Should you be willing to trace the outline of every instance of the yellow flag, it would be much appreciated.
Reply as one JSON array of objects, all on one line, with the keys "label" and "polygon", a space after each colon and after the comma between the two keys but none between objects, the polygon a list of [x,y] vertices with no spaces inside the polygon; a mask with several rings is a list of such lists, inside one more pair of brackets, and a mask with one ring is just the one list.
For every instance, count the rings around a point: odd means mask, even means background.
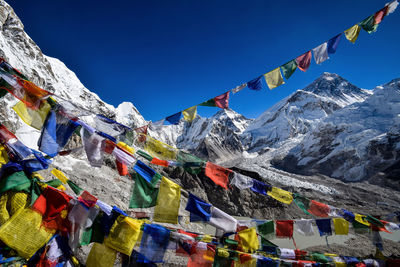
[{"label": "yellow flag", "polygon": [[7,152],[5,148],[5,147],[0,144],[0,167],[4,164],[5,164],[9,161]]},{"label": "yellow flag", "polygon": [[194,107],[191,107],[182,111],[183,116],[185,121],[191,122],[192,121],[193,121],[196,116],[197,112],[197,106],[192,106]]},{"label": "yellow flag", "polygon": [[180,204],[181,192],[181,187],[177,184],[163,176],[162,178],[157,199],[157,203],[154,212],[154,221],[167,223],[178,224],[178,216]]},{"label": "yellow flag", "polygon": [[293,198],[292,193],[276,187],[272,187],[272,189],[266,193],[268,194],[268,195],[277,200],[281,202],[286,204],[290,204],[293,200]]},{"label": "yellow flag", "polygon": [[131,254],[134,247],[141,237],[141,228],[143,221],[138,220],[127,217],[120,215],[116,220],[111,228],[110,232],[108,237],[104,238],[104,244],[109,247],[129,256]]},{"label": "yellow flag", "polygon": [[63,184],[66,184],[69,179],[67,178],[63,172],[59,170],[54,168],[51,172],[54,176],[60,180]]},{"label": "yellow flag", "polygon": [[240,260],[236,261],[234,261],[234,267],[256,267],[257,265],[257,260],[256,258],[252,258],[247,261],[243,263],[242,264]]},{"label": "yellow flag", "polygon": [[13,109],[25,123],[34,128],[40,130],[42,129],[44,122],[51,107],[47,102],[48,101],[43,101],[40,108],[36,110],[31,109],[27,107],[24,103],[20,101],[13,108]]},{"label": "yellow flag", "polygon": [[151,156],[164,160],[174,160],[176,159],[177,151],[174,147],[169,146],[169,145],[150,137],[151,136],[147,136],[146,141],[144,148]]},{"label": "yellow flag", "polygon": [[212,236],[206,234],[206,235],[203,236],[201,240],[203,242],[207,243],[211,243],[212,241]]},{"label": "yellow flag", "polygon": [[86,262],[86,266],[89,267],[110,267],[114,266],[114,264],[116,257],[117,251],[107,247],[106,245],[99,243],[94,243],[94,244],[91,249],[87,259]]},{"label": "yellow flag", "polygon": [[349,222],[347,221],[343,218],[333,218],[334,228],[336,236],[337,235],[348,235],[349,229]]},{"label": "yellow flag", "polygon": [[357,40],[361,27],[357,24],[356,24],[344,32],[346,37],[350,42],[355,43],[356,39]]},{"label": "yellow flag", "polygon": [[135,149],[131,147],[125,143],[124,142],[120,142],[116,145],[119,147],[133,155],[134,153],[135,155]]},{"label": "yellow flag", "polygon": [[259,241],[257,235],[256,229],[257,228],[253,227],[241,231],[237,233],[237,234],[239,238],[239,244],[243,251],[247,252],[251,252],[255,251],[259,249]]},{"label": "yellow flag", "polygon": [[370,226],[370,223],[365,219],[366,217],[365,215],[357,214],[356,212],[355,216],[355,220],[358,222],[367,226]]},{"label": "yellow flag", "polygon": [[279,67],[265,74],[264,73],[264,77],[268,86],[271,90],[285,83],[284,82],[284,81],[280,71],[280,69]]},{"label": "yellow flag", "polygon": [[223,248],[218,248],[217,251],[217,253],[219,257],[228,258],[229,256],[229,251],[227,249]]}]

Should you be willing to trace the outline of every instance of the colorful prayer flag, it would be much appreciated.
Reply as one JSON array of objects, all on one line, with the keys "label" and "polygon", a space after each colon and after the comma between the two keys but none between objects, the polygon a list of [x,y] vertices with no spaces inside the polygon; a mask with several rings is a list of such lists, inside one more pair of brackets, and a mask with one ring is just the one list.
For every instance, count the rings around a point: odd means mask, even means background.
[{"label": "colorful prayer flag", "polygon": [[187,205],[185,209],[186,210],[190,212],[190,220],[191,222],[198,221],[210,221],[211,213],[211,204],[205,202],[205,201],[190,193],[189,194]]},{"label": "colorful prayer flag", "polygon": [[276,220],[275,224],[276,228],[276,237],[281,238],[292,238],[293,236],[293,220]]},{"label": "colorful prayer flag", "polygon": [[191,122],[195,119],[197,112],[197,106],[193,106],[193,107],[183,110],[182,113],[185,121],[190,122]]},{"label": "colorful prayer flag", "polygon": [[203,102],[200,104],[198,105],[201,106],[216,107],[215,99],[213,98],[208,100],[204,102]]},{"label": "colorful prayer flag", "polygon": [[327,46],[328,48],[327,42],[324,43],[313,49],[312,50],[314,55],[314,59],[316,63],[316,64],[320,64],[328,59],[329,59],[328,52]]},{"label": "colorful prayer flag", "polygon": [[316,223],[320,234],[320,236],[331,235],[332,235],[331,223],[331,219],[316,219]]},{"label": "colorful prayer flag", "polygon": [[280,69],[279,67],[263,75],[269,88],[271,90],[285,83],[282,76]]},{"label": "colorful prayer flag", "polygon": [[361,27],[357,24],[348,29],[344,32],[347,39],[354,44],[356,41],[358,37],[359,33],[361,29]]},{"label": "colorful prayer flag", "polygon": [[297,61],[298,68],[304,72],[306,72],[308,69],[311,63],[311,50],[307,52],[296,58],[296,63]]},{"label": "colorful prayer flag", "polygon": [[262,76],[260,76],[248,82],[247,83],[247,87],[252,90],[257,90],[257,91],[262,89]]},{"label": "colorful prayer flag", "polygon": [[328,39],[327,45],[327,49],[329,54],[334,54],[336,51],[341,39],[342,33],[341,33],[337,35],[329,40]]},{"label": "colorful prayer flag", "polygon": [[294,73],[297,68],[297,64],[296,59],[294,59],[290,61],[281,66],[280,67],[285,78],[288,79],[290,78],[293,73]]},{"label": "colorful prayer flag", "polygon": [[169,123],[173,125],[177,125],[179,122],[182,115],[182,112],[177,112],[179,113],[176,113],[172,115],[165,118],[165,120],[169,122]]},{"label": "colorful prayer flag", "polygon": [[210,162],[207,162],[205,170],[205,175],[215,182],[214,183],[226,189],[228,189],[229,175],[232,171],[230,170]]},{"label": "colorful prayer flag", "polygon": [[237,235],[239,239],[239,246],[241,247],[242,251],[247,252],[253,253],[254,251],[258,250],[260,245],[259,242],[257,235],[256,229],[253,227],[254,228],[249,228],[241,231],[237,233]]},{"label": "colorful prayer flag", "polygon": [[66,184],[69,179],[67,178],[63,172],[57,169],[53,168],[53,170],[51,172],[54,176],[58,178],[63,184]]},{"label": "colorful prayer flag", "polygon": [[314,235],[314,231],[312,223],[312,221],[307,219],[300,219],[302,220],[297,220],[295,221],[296,227],[296,231],[302,235],[307,236],[312,236]]},{"label": "colorful prayer flag", "polygon": [[160,225],[152,224],[144,224],[143,231],[142,240],[140,246],[140,252],[143,256],[142,259],[137,261],[138,262],[147,263],[151,262],[152,263],[159,263],[163,262],[163,258],[169,242],[170,232],[171,231]]},{"label": "colorful prayer flag", "polygon": [[161,177],[152,169],[141,161],[139,160],[137,160],[137,162],[134,167],[134,170],[150,184],[153,185],[155,185]]},{"label": "colorful prayer flag", "polygon": [[275,235],[274,221],[272,220],[262,223],[257,225],[257,230],[260,235],[264,238],[266,239],[270,239],[271,238],[274,233]]},{"label": "colorful prayer flag", "polygon": [[330,215],[328,215],[330,210],[329,206],[323,203],[318,202],[314,200],[311,200],[309,210],[308,208],[308,212],[318,217],[327,217]]},{"label": "colorful prayer flag", "polygon": [[268,190],[270,186],[262,182],[255,179],[253,179],[253,184],[251,188],[250,189],[254,192],[265,195],[267,195],[267,188]]},{"label": "colorful prayer flag", "polygon": [[166,223],[178,224],[178,214],[180,205],[181,191],[181,187],[177,184],[163,176],[162,178],[157,199],[157,204],[154,211],[154,221]]},{"label": "colorful prayer flag", "polygon": [[374,15],[372,15],[361,21],[359,25],[367,32],[370,34],[374,32],[376,32],[377,28],[378,28],[379,24],[375,24],[375,20]]},{"label": "colorful prayer flag", "polygon": [[217,96],[214,98],[216,106],[223,109],[227,109],[229,106],[229,93],[230,93],[229,91],[221,95]]},{"label": "colorful prayer flag", "polygon": [[251,188],[253,185],[253,179],[244,175],[234,172],[233,179],[232,177],[231,184],[235,185],[238,189],[243,190],[249,188]]},{"label": "colorful prayer flag", "polygon": [[349,222],[342,218],[333,218],[333,221],[335,233],[337,235],[348,235],[349,229]]},{"label": "colorful prayer flag", "polygon": [[213,206],[211,208],[211,214],[210,218],[209,223],[210,224],[217,228],[222,230],[226,233],[231,232],[235,232],[237,227],[237,220],[228,214]]},{"label": "colorful prayer flag", "polygon": [[270,191],[267,192],[268,195],[273,198],[281,202],[289,205],[293,200],[293,198],[292,193],[282,189],[276,187],[272,187]]},{"label": "colorful prayer flag", "polygon": [[231,90],[232,93],[235,94],[242,90],[243,89],[247,86],[247,83],[245,83],[243,84],[238,86],[232,89]]},{"label": "colorful prayer flag", "polygon": [[20,101],[13,108],[13,109],[24,122],[28,125],[38,130],[41,130],[45,121],[49,111],[50,111],[51,107],[47,102],[48,101],[44,101],[37,110],[35,110],[28,108],[24,102]]},{"label": "colorful prayer flag", "polygon": [[131,198],[129,206],[129,208],[146,208],[155,207],[159,190],[159,189],[154,187],[143,178],[140,174],[136,173],[134,173],[132,178],[135,180],[135,184],[133,189]]},{"label": "colorful prayer flag", "polygon": [[151,156],[164,160],[174,160],[176,159],[177,149],[153,138],[149,136],[147,136],[146,141],[144,148]]}]

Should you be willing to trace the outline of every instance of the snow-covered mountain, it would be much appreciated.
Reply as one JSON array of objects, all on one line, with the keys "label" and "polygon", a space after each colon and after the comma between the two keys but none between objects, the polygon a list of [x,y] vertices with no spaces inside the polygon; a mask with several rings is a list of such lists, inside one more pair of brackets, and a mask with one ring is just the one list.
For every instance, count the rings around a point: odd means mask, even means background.
[{"label": "snow-covered mountain", "polygon": [[356,102],[337,111],[319,121],[311,131],[307,133],[302,142],[291,150],[280,165],[289,167],[308,173],[316,172],[325,174],[332,177],[349,181],[353,181],[371,177],[399,162],[400,142],[400,133],[399,129],[400,119],[400,79],[396,79],[382,86],[375,88],[373,94],[361,102]]}]

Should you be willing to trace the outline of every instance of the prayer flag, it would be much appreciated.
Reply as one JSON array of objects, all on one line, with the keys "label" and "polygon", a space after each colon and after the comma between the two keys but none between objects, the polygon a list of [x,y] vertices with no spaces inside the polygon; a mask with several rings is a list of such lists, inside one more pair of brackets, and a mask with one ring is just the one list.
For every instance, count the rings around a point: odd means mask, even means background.
[{"label": "prayer flag", "polygon": [[333,218],[333,221],[335,233],[337,235],[348,235],[349,229],[349,222],[342,218]]},{"label": "prayer flag", "polygon": [[112,226],[108,235],[108,236],[104,238],[104,244],[110,248],[114,249],[126,255],[131,255],[133,249],[137,241],[139,241],[141,232],[142,221],[133,219],[129,217],[126,217],[122,215],[119,215]]},{"label": "prayer flag", "polygon": [[118,172],[120,176],[125,176],[129,174],[128,170],[127,165],[121,162],[117,159],[116,161],[116,165]]},{"label": "prayer flag", "polygon": [[253,185],[253,179],[244,175],[234,172],[233,179],[232,177],[231,184],[235,185],[238,189],[243,190],[249,188],[251,188]]},{"label": "prayer flag", "polygon": [[381,23],[381,22],[387,13],[388,7],[389,6],[386,6],[380,10],[379,11],[375,13],[374,18],[374,23],[377,24]]},{"label": "prayer flag", "polygon": [[304,72],[306,72],[308,69],[311,63],[311,56],[312,58],[311,50],[307,52],[296,58],[296,63],[297,61],[298,68]]},{"label": "prayer flag", "polygon": [[267,195],[267,188],[269,187],[271,187],[266,184],[262,182],[255,179],[253,179],[253,184],[251,188],[250,189],[254,192],[265,195]]},{"label": "prayer flag", "polygon": [[137,154],[141,156],[149,161],[152,161],[153,157],[148,154],[145,152],[141,150],[139,150],[138,149]]},{"label": "prayer flag", "polygon": [[157,197],[159,190],[158,188],[155,188],[145,180],[142,176],[137,173],[134,173],[132,178],[134,178],[135,182],[129,206],[129,208],[145,208],[154,207],[156,204]]},{"label": "prayer flag", "polygon": [[192,106],[194,107],[191,107],[182,111],[183,116],[185,121],[191,122],[195,119],[197,112],[197,106]]},{"label": "prayer flag", "polygon": [[344,209],[341,209],[340,214],[343,218],[350,222],[353,222],[355,219],[355,215],[353,213],[348,211]]},{"label": "prayer flag", "polygon": [[24,102],[20,101],[14,107],[13,105],[13,109],[24,122],[28,125],[38,130],[41,130],[46,119],[47,115],[50,110],[51,106],[45,100],[36,111],[27,107]]},{"label": "prayer flag", "polygon": [[153,164],[165,167],[168,167],[169,165],[168,161],[162,160],[155,158],[153,158],[150,163]]},{"label": "prayer flag", "polygon": [[215,99],[213,98],[208,100],[204,102],[203,102],[200,104],[198,105],[201,106],[216,107]]},{"label": "prayer flag", "polygon": [[257,90],[257,91],[262,89],[262,76],[260,76],[248,82],[247,83],[247,87],[252,90]]},{"label": "prayer flag", "polygon": [[247,252],[253,253],[254,251],[258,250],[260,245],[259,242],[257,235],[256,229],[253,227],[254,228],[249,228],[241,231],[236,234],[239,238],[239,246],[241,247],[242,251]]},{"label": "prayer flag", "polygon": [[293,198],[292,193],[282,189],[276,187],[272,187],[272,189],[266,193],[269,195],[269,196],[281,202],[289,205],[293,200]]},{"label": "prayer flag", "polygon": [[361,21],[359,25],[367,32],[370,34],[374,32],[376,32],[377,28],[378,28],[379,24],[375,24],[375,20],[374,15],[372,15]]},{"label": "prayer flag", "polygon": [[310,206],[308,210],[308,212],[318,217],[327,217],[330,215],[328,215],[330,210],[329,206],[323,203],[318,202],[314,200],[311,200]]},{"label": "prayer flag", "polygon": [[296,227],[296,231],[302,235],[307,236],[312,236],[314,235],[314,231],[312,223],[312,221],[307,219],[303,219],[299,220],[295,220]]},{"label": "prayer flag", "polygon": [[148,130],[148,126],[150,125],[147,125],[137,128],[134,129],[137,134],[139,135],[138,137],[138,141],[141,143],[146,141],[146,137]]},{"label": "prayer flag", "polygon": [[150,262],[155,263],[159,263],[163,262],[163,258],[169,242],[170,232],[171,231],[160,225],[150,224],[144,224],[142,240],[140,246],[140,253],[144,256],[142,260],[137,262],[141,262],[145,263]]},{"label": "prayer flag", "polygon": [[235,94],[242,90],[243,89],[247,86],[247,83],[245,83],[243,84],[238,86],[232,89],[231,90],[232,93]]},{"label": "prayer flag", "polygon": [[149,136],[147,136],[146,141],[144,148],[151,156],[164,160],[174,160],[176,159],[177,149],[153,138]]},{"label": "prayer flag", "polygon": [[356,41],[358,37],[359,33],[361,29],[361,27],[357,24],[348,29],[344,32],[347,39],[354,44]]},{"label": "prayer flag", "polygon": [[394,12],[397,7],[399,4],[397,0],[395,0],[389,3],[386,3],[385,6],[389,6],[388,7],[386,15],[388,15]]},{"label": "prayer flag", "polygon": [[314,59],[316,63],[316,64],[320,64],[328,59],[329,59],[328,52],[328,45],[326,41],[325,43],[324,43],[313,49],[312,50],[312,51],[314,55]]},{"label": "prayer flag", "polygon": [[110,267],[114,266],[114,264],[116,257],[117,251],[114,250],[110,248],[103,244],[98,243],[94,243],[94,244],[91,249],[87,259],[86,262],[86,266],[89,267]]},{"label": "prayer flag", "polygon": [[63,172],[59,170],[54,168],[51,172],[54,176],[60,180],[63,184],[66,184],[69,179],[67,178]]},{"label": "prayer flag", "polygon": [[179,113],[176,113],[172,115],[165,118],[165,120],[169,122],[169,123],[173,125],[177,125],[179,122],[182,115],[182,112],[177,112]]},{"label": "prayer flag", "polygon": [[190,193],[189,192],[189,196],[186,208],[185,209],[190,212],[190,220],[191,222],[196,221],[210,221],[211,213],[211,204],[205,202],[205,201]]},{"label": "prayer flag", "polygon": [[41,135],[38,141],[39,150],[45,153],[51,157],[56,156],[59,151],[66,145],[70,137],[74,132],[79,125],[65,116],[58,110],[51,110],[48,114],[46,120],[42,129]]},{"label": "prayer flag", "polygon": [[280,69],[279,67],[263,75],[269,88],[271,90],[285,83],[282,76]]},{"label": "prayer flag", "polygon": [[281,66],[280,67],[285,78],[288,79],[290,78],[293,73],[294,73],[297,68],[297,64],[296,59],[294,59],[290,61]]},{"label": "prayer flag", "polygon": [[215,182],[214,183],[226,189],[229,181],[229,175],[232,171],[230,170],[217,165],[210,162],[207,162],[205,170],[205,175]]},{"label": "prayer flag", "polygon": [[155,171],[139,160],[137,160],[137,162],[134,167],[134,170],[150,184],[154,186],[158,181],[161,177]]},{"label": "prayer flag", "polygon": [[91,166],[96,167],[101,167],[103,164],[103,160],[105,148],[105,138],[94,132],[92,133],[89,131],[84,127],[82,127],[81,130],[81,134],[82,140],[87,157],[89,162]]},{"label": "prayer flag", "polygon": [[96,126],[96,130],[103,132],[115,138],[116,138],[121,135],[124,136],[130,129],[130,128],[113,120],[106,117],[100,114],[97,114],[94,118],[94,119]]},{"label": "prayer flag", "polygon": [[285,259],[290,259],[295,260],[296,258],[295,250],[291,249],[284,248],[280,248],[280,258]]},{"label": "prayer flag", "polygon": [[226,233],[231,232],[235,232],[237,227],[237,220],[228,214],[213,206],[211,208],[211,214],[210,218],[209,223],[210,224],[219,229],[221,229]]},{"label": "prayer flag", "polygon": [[331,219],[316,219],[316,223],[320,234],[320,236],[331,235],[332,235],[331,223]]},{"label": "prayer flag", "polygon": [[258,225],[257,226],[257,230],[260,235],[266,239],[269,239],[275,233],[274,222],[273,220],[269,220],[271,221],[267,221]]},{"label": "prayer flag", "polygon": [[178,224],[178,214],[180,205],[181,191],[181,187],[177,184],[163,176],[162,178],[157,199],[157,204],[154,211],[154,221],[166,223]]},{"label": "prayer flag", "polygon": [[281,238],[292,238],[293,236],[293,220],[276,220],[275,224],[276,228],[276,237]]},{"label": "prayer flag", "polygon": [[329,40],[328,39],[327,45],[327,49],[329,54],[334,54],[336,51],[341,39],[342,33],[341,33],[337,35]]},{"label": "prayer flag", "polygon": [[229,106],[229,93],[230,93],[229,91],[221,95],[217,96],[214,98],[216,106],[222,109],[227,109]]}]

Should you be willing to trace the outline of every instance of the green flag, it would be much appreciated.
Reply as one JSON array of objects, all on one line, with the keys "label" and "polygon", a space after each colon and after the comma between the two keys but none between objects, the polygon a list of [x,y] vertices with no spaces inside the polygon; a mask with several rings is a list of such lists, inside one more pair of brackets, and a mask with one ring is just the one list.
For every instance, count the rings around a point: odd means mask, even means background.
[{"label": "green flag", "polygon": [[370,34],[374,32],[376,32],[377,28],[378,28],[379,24],[375,24],[375,20],[374,15],[372,15],[360,22],[360,26],[366,31]]},{"label": "green flag", "polygon": [[289,79],[296,69],[297,67],[297,63],[295,59],[292,60],[281,66],[281,69],[283,74],[286,79]]},{"label": "green flag", "polygon": [[308,211],[310,204],[310,200],[307,198],[296,193],[293,194],[294,200],[294,201],[299,208],[304,212],[307,214],[311,214]]},{"label": "green flag", "polygon": [[210,99],[198,105],[201,106],[216,107],[215,99],[213,98],[211,99]]},{"label": "green flag", "polygon": [[82,188],[81,188],[73,182],[70,180],[67,181],[67,182],[69,186],[71,189],[72,190],[73,190],[75,194],[79,196],[83,190]]},{"label": "green flag", "polygon": [[153,207],[157,204],[156,203],[157,198],[159,189],[154,187],[150,184],[141,176],[137,173],[134,173],[132,177],[133,178],[135,179],[135,183],[132,194],[129,206],[129,208],[146,208]]},{"label": "green flag", "polygon": [[257,231],[262,237],[267,238],[274,234],[275,234],[274,223],[275,222],[271,220],[257,226]]}]

